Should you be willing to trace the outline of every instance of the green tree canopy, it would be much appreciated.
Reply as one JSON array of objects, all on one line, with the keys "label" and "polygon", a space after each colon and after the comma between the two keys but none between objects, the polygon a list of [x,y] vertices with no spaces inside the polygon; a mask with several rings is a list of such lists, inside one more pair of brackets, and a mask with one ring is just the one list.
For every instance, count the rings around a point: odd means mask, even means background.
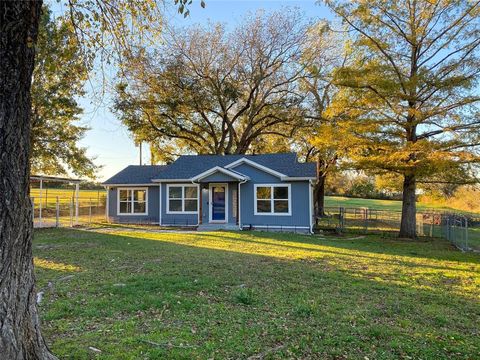
[{"label": "green tree canopy", "polygon": [[321,21],[309,28],[303,47],[301,61],[304,66],[304,75],[299,81],[299,89],[303,99],[302,104],[304,108],[304,120],[301,127],[295,132],[293,139],[293,147],[308,161],[317,161],[317,181],[314,188],[314,202],[317,215],[324,216],[324,202],[327,177],[338,169],[339,159],[343,157],[349,146],[346,132],[338,126],[338,120],[343,111],[335,105],[340,94],[340,89],[334,82],[334,74],[337,69],[346,65],[350,53],[344,34],[332,31],[331,24]]},{"label": "green tree canopy", "polygon": [[326,1],[330,7],[353,32],[354,40],[353,45],[362,53],[356,62],[339,70],[336,75],[336,83],[349,91],[342,106],[350,110],[350,120],[343,123],[344,128],[356,137],[356,146],[352,148],[349,157],[356,166],[374,172],[393,172],[403,176],[403,209],[400,236],[414,237],[416,229],[415,218],[415,194],[418,180],[443,178],[442,173],[459,174],[462,180],[475,173],[470,169],[480,160],[476,148],[480,143],[479,131],[480,127],[478,82],[480,70],[480,9],[479,2],[462,0],[408,1],[359,0],[355,1]]},{"label": "green tree canopy", "polygon": [[143,50],[133,57],[124,71],[125,78],[117,87],[118,93],[114,108],[137,140],[153,143],[162,148],[162,152],[174,156],[183,153],[203,153],[224,154],[254,151],[253,147],[264,139],[289,136],[291,130],[301,118],[300,109],[301,98],[297,93],[298,80],[303,70],[298,60],[307,27],[300,14],[294,10],[269,14],[259,13],[250,16],[234,30],[228,32],[223,25],[215,24],[205,27],[196,26],[184,29],[175,29],[169,32],[163,45],[159,45],[152,51]]},{"label": "green tree canopy", "polygon": [[36,60],[31,91],[32,100],[31,131],[31,172],[57,175],[66,175],[69,171],[78,176],[93,177],[96,169],[95,163],[86,155],[86,148],[80,147],[78,143],[89,128],[79,125],[81,115],[83,111],[76,99],[85,95],[83,88],[91,66],[88,60],[81,56],[81,48],[78,42],[71,24],[64,18],[52,19],[51,13],[48,8],[44,7],[39,30]]}]

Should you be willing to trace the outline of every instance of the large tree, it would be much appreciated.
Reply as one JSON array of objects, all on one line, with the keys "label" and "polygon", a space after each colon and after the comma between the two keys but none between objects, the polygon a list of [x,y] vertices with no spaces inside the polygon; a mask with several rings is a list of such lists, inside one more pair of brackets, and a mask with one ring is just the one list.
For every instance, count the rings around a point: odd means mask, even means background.
[{"label": "large tree", "polygon": [[80,117],[83,111],[76,99],[85,95],[83,87],[92,66],[88,58],[84,58],[81,53],[82,47],[75,35],[75,30],[67,17],[61,17],[54,20],[48,8],[44,7],[41,19],[37,44],[37,51],[32,83],[31,146],[31,172],[58,175],[66,175],[69,170],[79,176],[93,177],[96,167],[92,160],[86,155],[86,149],[77,144],[89,128],[79,125]]},{"label": "large tree", "polygon": [[235,30],[227,31],[223,25],[215,24],[205,27],[196,26],[184,29],[174,29],[167,36],[164,44],[153,50],[141,50],[122,73],[125,77],[119,85],[115,108],[123,121],[137,140],[160,144],[163,154],[165,149],[177,150],[176,156],[179,152],[222,154],[251,152],[254,144],[263,138],[289,136],[291,130],[300,119],[300,98],[297,94],[298,79],[302,74],[302,66],[298,60],[305,37],[307,27],[300,14],[294,10],[267,14],[263,12],[248,16]]},{"label": "large tree", "polygon": [[[0,354],[3,359],[56,359],[49,351],[41,334],[37,308],[32,249],[32,236],[33,230],[29,192],[29,161],[31,133],[31,98],[30,94],[35,57],[35,50],[41,15],[42,0],[23,1],[0,1],[0,195]],[[161,27],[161,6],[155,1],[105,0],[101,1],[79,0],[69,0],[67,5],[70,20],[77,31],[77,37],[84,46],[83,56],[103,55],[100,59],[121,60],[130,54],[129,45],[151,39]],[[184,6],[189,0],[179,0],[175,1]]]},{"label": "large tree", "polygon": [[53,359],[40,333],[39,320],[36,307],[31,239],[32,235],[31,210],[29,194],[30,109],[30,91],[34,61],[34,46],[37,38],[41,7],[41,2],[31,1],[6,1],[0,3],[0,160],[0,251],[0,349],[2,357],[6,359]]},{"label": "large tree", "polygon": [[293,138],[293,145],[297,152],[303,156],[305,161],[315,161],[317,165],[317,178],[314,188],[314,200],[315,212],[317,216],[323,216],[326,182],[329,175],[337,170],[339,159],[344,156],[349,144],[346,137],[346,132],[338,126],[338,120],[342,115],[343,110],[335,105],[340,94],[339,89],[334,82],[334,75],[335,71],[346,65],[350,52],[347,47],[346,35],[332,30],[331,24],[322,20],[310,28],[303,46],[301,61],[304,66],[304,75],[299,79],[300,84],[299,88],[303,98],[304,114],[304,121],[294,134]]},{"label": "large tree", "polygon": [[468,165],[480,160],[475,147],[480,144],[479,133],[480,128],[478,83],[480,70],[479,52],[480,46],[480,1],[454,0],[408,0],[403,2],[378,0],[360,1],[326,1],[330,7],[353,32],[354,40],[353,46],[362,51],[363,57],[349,67],[344,68],[337,73],[337,82],[351,92],[345,101],[345,106],[351,110],[352,118],[348,126],[357,139],[357,147],[350,157],[357,166],[375,172],[393,172],[403,176],[403,200],[400,236],[410,238],[416,235],[416,192],[418,180],[436,179],[440,173],[460,168],[462,177],[469,176]]}]

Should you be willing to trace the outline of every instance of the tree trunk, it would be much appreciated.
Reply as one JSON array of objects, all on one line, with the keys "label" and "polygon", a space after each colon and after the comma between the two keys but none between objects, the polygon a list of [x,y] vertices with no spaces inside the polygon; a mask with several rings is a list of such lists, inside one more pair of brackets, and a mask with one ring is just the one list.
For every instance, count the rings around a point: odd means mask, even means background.
[{"label": "tree trunk", "polygon": [[29,1],[0,1],[0,190],[0,353],[2,359],[56,359],[50,353],[41,335],[37,310],[32,251],[32,213],[29,195],[30,113],[31,109],[30,90],[34,60],[34,45],[36,40],[42,2],[33,0]]},{"label": "tree trunk", "polygon": [[402,210],[400,230],[399,237],[403,238],[407,238],[414,239],[416,236],[416,198],[415,194],[416,190],[416,178],[414,174],[408,174],[404,175],[403,189]]},{"label": "tree trunk", "polygon": [[324,203],[325,197],[325,192],[326,174],[322,173],[324,174],[319,175],[316,183],[314,188],[314,192],[315,210],[316,215],[321,217],[325,215],[325,207]]}]

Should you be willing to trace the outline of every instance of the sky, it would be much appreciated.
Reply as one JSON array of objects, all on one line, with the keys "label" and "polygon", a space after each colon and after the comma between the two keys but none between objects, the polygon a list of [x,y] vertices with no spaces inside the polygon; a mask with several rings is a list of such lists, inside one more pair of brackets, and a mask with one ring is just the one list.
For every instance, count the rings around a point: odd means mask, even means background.
[{"label": "sky", "polygon": [[[95,164],[102,166],[98,173],[98,181],[104,181],[127,166],[140,163],[139,148],[135,146],[127,130],[109,109],[109,97],[106,95],[99,106],[91,85],[87,84],[86,89],[87,93],[85,98],[79,99],[79,103],[85,109],[81,119],[81,124],[91,128],[80,142],[80,146],[87,148],[87,154],[94,159]],[[323,5],[319,5],[316,0],[236,0],[232,1],[226,0],[205,0],[206,8],[201,8],[199,0],[194,0],[190,8],[190,15],[186,18],[172,10],[166,10],[165,17],[168,23],[180,26],[187,26],[198,23],[203,24],[210,22],[221,22],[232,28],[242,20],[243,16],[250,12],[254,12],[260,9],[268,11],[273,11],[288,7],[298,7],[308,18],[331,18],[331,15]],[[150,164],[150,156],[148,146],[144,143],[142,160],[144,164]],[[54,13],[64,11],[61,5],[51,3]]]}]

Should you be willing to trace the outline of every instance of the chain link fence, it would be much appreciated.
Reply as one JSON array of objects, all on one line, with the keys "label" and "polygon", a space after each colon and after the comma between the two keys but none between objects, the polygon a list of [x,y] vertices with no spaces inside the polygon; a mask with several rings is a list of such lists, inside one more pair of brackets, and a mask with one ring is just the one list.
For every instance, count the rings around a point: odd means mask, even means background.
[{"label": "chain link fence", "polygon": [[33,222],[35,228],[52,227],[61,227],[88,226],[106,221],[106,202],[104,197],[88,199],[84,198],[79,198],[77,204],[76,197],[31,197]]},{"label": "chain link fence", "polygon": [[[41,203],[39,197],[31,197],[34,227],[63,227],[88,226],[106,222],[106,197],[100,197],[89,199],[82,197],[78,199],[78,205],[75,197],[57,197],[43,197]],[[400,230],[401,212],[392,210],[380,210],[367,208],[341,207],[326,207],[324,216],[316,218],[316,229],[321,230],[341,232],[346,231],[365,233],[396,233]],[[480,214],[461,214],[419,211],[416,219],[417,227],[417,236],[422,237],[443,238],[448,240],[462,251],[480,251]]]},{"label": "chain link fence", "polygon": [[[417,235],[420,237],[431,237],[444,238],[448,240],[457,247],[463,251],[480,251],[480,216],[473,214],[459,214],[419,211],[417,214],[416,222],[417,226]],[[392,210],[380,210],[365,208],[327,207],[325,210],[325,216],[316,218],[316,229],[323,230],[341,232],[346,230],[355,232],[368,233],[398,233],[401,221],[401,212]]]},{"label": "chain link fence", "polygon": [[450,241],[452,243],[458,248],[464,251],[474,250],[475,245],[475,241],[469,241],[469,220],[467,216],[459,214],[445,214],[443,217],[443,237]]}]

